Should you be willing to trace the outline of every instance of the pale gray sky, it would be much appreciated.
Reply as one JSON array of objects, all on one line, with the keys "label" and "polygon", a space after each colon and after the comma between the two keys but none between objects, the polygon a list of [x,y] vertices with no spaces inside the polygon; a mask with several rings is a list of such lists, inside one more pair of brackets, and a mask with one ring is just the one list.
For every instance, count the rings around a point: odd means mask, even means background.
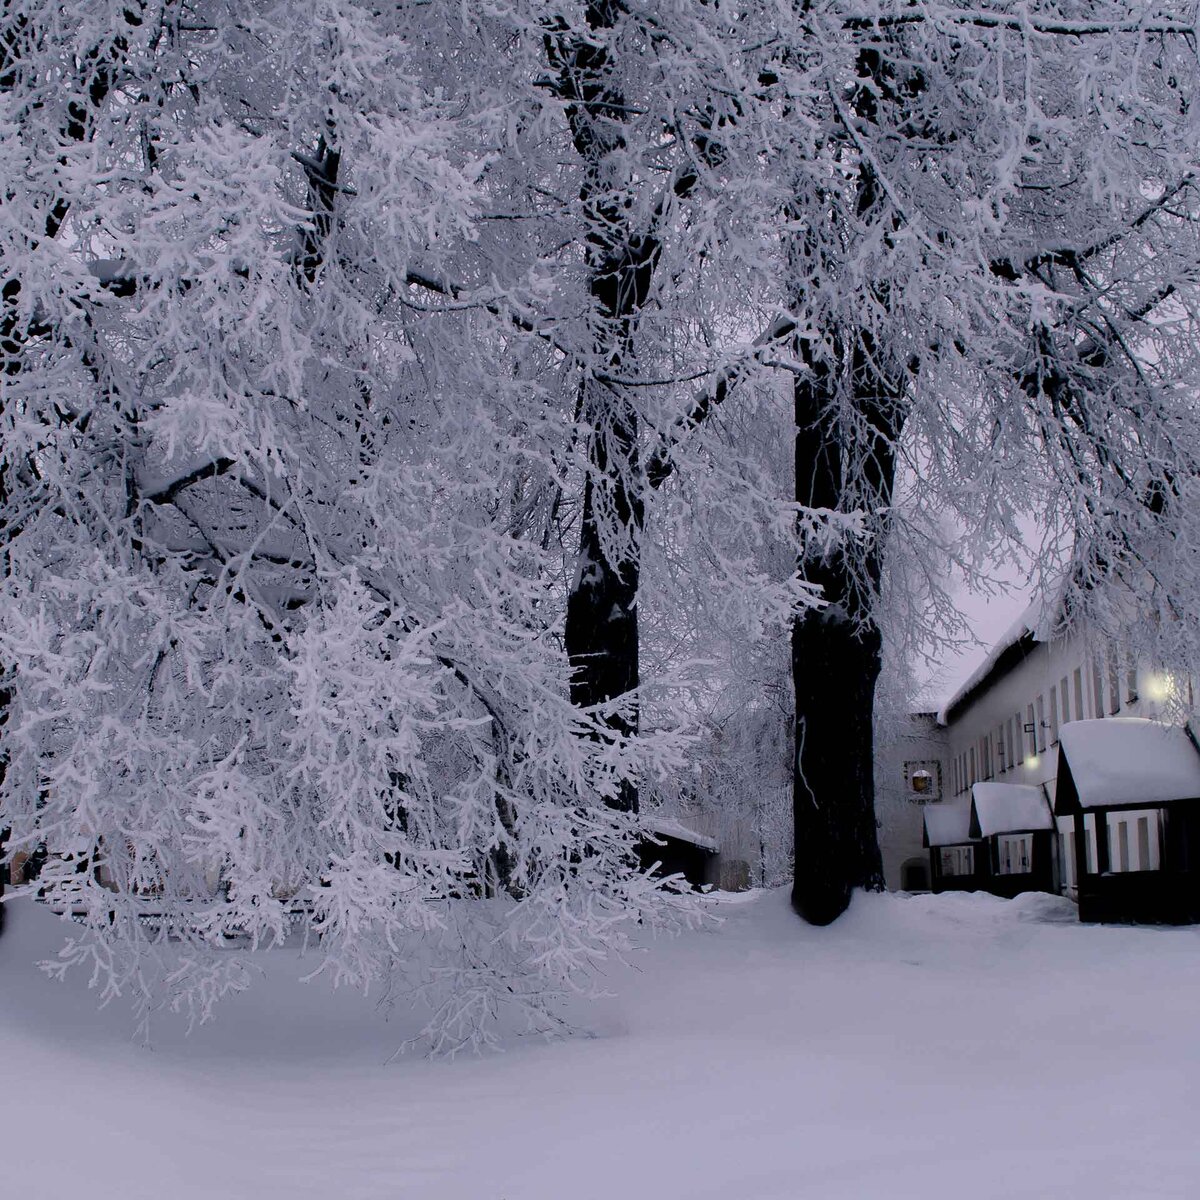
[{"label": "pale gray sky", "polygon": [[959,608],[973,630],[977,643],[958,652],[948,651],[938,669],[927,674],[924,692],[928,701],[940,708],[958,689],[988,654],[995,643],[1013,624],[1030,603],[1031,590],[1014,580],[1011,591],[991,596],[974,595],[964,587],[959,594]]}]

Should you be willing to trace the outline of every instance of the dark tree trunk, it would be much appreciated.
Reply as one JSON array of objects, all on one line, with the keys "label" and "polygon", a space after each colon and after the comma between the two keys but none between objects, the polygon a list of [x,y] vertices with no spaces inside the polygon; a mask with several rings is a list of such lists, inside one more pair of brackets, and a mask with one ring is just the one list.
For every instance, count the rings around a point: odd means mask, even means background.
[{"label": "dark tree trunk", "polygon": [[[627,738],[638,729],[639,639],[637,607],[645,484],[638,453],[639,428],[637,411],[620,386],[596,377],[598,372],[611,376],[627,357],[638,318],[646,302],[661,248],[656,235],[633,229],[624,197],[633,183],[625,163],[624,99],[613,77],[613,63],[603,39],[582,40],[557,29],[547,36],[547,54],[558,73],[556,92],[564,100],[573,142],[584,168],[580,194],[587,222],[586,244],[592,314],[592,361],[580,385],[578,415],[586,441],[587,468],[576,575],[566,601],[565,646],[572,670],[571,700],[580,708],[601,709],[601,720],[615,739]],[[619,0],[593,0],[584,11],[591,31],[611,31],[624,9]],[[637,810],[637,788],[627,783],[611,803],[625,810]]]},{"label": "dark tree trunk", "polygon": [[878,630],[856,631],[852,623],[842,615],[823,614],[810,614],[794,622],[792,649],[797,714],[794,789],[795,870],[791,904],[799,915],[814,925],[826,925],[847,908],[853,887],[882,888],[882,869],[874,809],[873,748],[873,700],[880,664]]},{"label": "dark tree trunk", "polygon": [[[820,586],[827,606],[798,615],[793,625],[792,655],[795,708],[794,818],[795,866],[792,900],[794,909],[811,924],[826,925],[846,910],[853,888],[882,889],[883,879],[874,808],[873,743],[874,692],[881,666],[881,638],[874,612],[882,570],[881,530],[876,530],[866,547],[837,545],[824,553],[813,552],[801,563],[805,579]],[[834,367],[813,361],[811,375],[796,380],[794,391],[796,432],[795,459],[797,501],[812,508],[838,509],[844,502],[848,476],[852,474],[876,511],[889,507],[894,481],[894,445],[903,417],[901,398],[879,373],[871,336],[860,331],[852,354],[848,397],[839,411]]]},{"label": "dark tree trunk", "polygon": [[[801,341],[800,353],[809,371],[794,382],[796,499],[802,505],[834,511],[864,510],[869,518],[866,540],[810,550],[799,565],[804,579],[821,586],[825,608],[799,614],[793,623],[792,650],[795,713],[793,909],[812,924],[827,925],[846,910],[854,887],[882,890],[883,877],[874,806],[874,697],[881,666],[882,639],[876,616],[887,524],[895,480],[895,450],[907,413],[907,385],[917,363],[898,361],[893,346],[880,343],[872,329],[854,324],[828,329],[826,338]],[[898,80],[879,42],[862,47],[856,69],[862,82],[852,102],[857,118],[877,125],[883,104],[900,111],[924,86],[918,72]],[[862,161],[857,173],[856,217],[865,224],[883,224],[885,246],[901,222],[868,161]],[[827,279],[838,274],[811,236],[802,242],[795,265],[798,292],[815,276]],[[872,285],[864,310],[886,314],[890,307],[887,285]]]}]

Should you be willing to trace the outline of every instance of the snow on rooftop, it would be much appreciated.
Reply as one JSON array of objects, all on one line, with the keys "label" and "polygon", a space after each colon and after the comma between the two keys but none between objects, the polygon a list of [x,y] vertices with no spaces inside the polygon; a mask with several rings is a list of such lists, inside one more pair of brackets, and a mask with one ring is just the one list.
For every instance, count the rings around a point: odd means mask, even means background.
[{"label": "snow on rooftop", "polygon": [[988,677],[1003,654],[1030,634],[1036,642],[1050,641],[1062,617],[1064,588],[1061,584],[1049,593],[1034,599],[1000,637],[977,668],[939,710],[937,720],[940,725],[946,725],[948,713]]},{"label": "snow on rooftop", "polygon": [[978,782],[973,785],[972,794],[974,814],[972,825],[980,837],[988,837],[1003,833],[1053,829],[1053,816],[1043,788],[1039,786],[989,782]]},{"label": "snow on rooftop", "polygon": [[670,837],[688,842],[715,853],[719,851],[719,845],[716,840],[688,828],[675,818],[650,815],[643,818],[643,827],[653,834],[662,837]]},{"label": "snow on rooftop", "polygon": [[924,811],[925,837],[927,846],[934,847],[953,845],[971,841],[970,830],[971,811],[969,797],[928,805]]},{"label": "snow on rooftop", "polygon": [[1200,797],[1200,755],[1184,727],[1163,725],[1143,718],[1109,718],[1071,722],[1060,728],[1060,746],[1067,759],[1083,809],[1138,803],[1155,804]]}]

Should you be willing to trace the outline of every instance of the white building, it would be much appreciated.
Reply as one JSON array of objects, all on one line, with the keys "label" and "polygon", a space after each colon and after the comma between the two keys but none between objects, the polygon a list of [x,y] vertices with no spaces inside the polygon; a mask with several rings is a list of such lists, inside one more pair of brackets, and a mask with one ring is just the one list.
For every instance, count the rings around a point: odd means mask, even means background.
[{"label": "white building", "polygon": [[[876,764],[882,844],[888,886],[914,888],[920,856],[924,804],[969,797],[974,783],[988,781],[1041,787],[1053,806],[1061,727],[1071,722],[1121,716],[1168,720],[1175,704],[1191,707],[1191,683],[1187,678],[1132,662],[1114,651],[1091,644],[1080,634],[1064,636],[1055,629],[1055,613],[1035,604],[1015,623],[936,717],[936,731],[926,714],[913,715],[913,738],[899,738],[880,748]],[[1159,841],[1154,810],[1133,810],[1116,816],[1114,870],[1156,870]],[[1065,891],[1073,888],[1074,834],[1069,821],[1058,822],[1057,881]],[[927,798],[911,786],[914,764],[940,750],[940,788]],[[1094,843],[1094,825],[1088,824],[1087,838]],[[1088,845],[1089,862],[1094,860],[1094,845]]]}]

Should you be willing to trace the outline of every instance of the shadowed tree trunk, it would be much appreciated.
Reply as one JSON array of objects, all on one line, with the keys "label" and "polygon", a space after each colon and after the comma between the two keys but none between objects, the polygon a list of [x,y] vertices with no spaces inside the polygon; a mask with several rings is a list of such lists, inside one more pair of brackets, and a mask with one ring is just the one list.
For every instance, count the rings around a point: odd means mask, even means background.
[{"label": "shadowed tree trunk", "polygon": [[[639,683],[639,639],[637,605],[644,512],[644,478],[638,455],[639,425],[637,411],[620,386],[596,377],[598,371],[612,376],[626,359],[638,318],[646,302],[661,248],[653,231],[643,234],[632,228],[625,200],[633,183],[626,158],[623,97],[613,78],[613,63],[604,36],[614,28],[624,7],[615,0],[596,0],[585,8],[589,28],[601,36],[591,42],[555,28],[546,36],[547,54],[557,71],[556,92],[565,102],[572,139],[584,169],[580,195],[585,215],[588,285],[592,306],[592,342],[578,397],[579,420],[586,437],[587,476],[585,481],[577,569],[566,603],[565,644],[572,670],[571,699],[581,708],[612,706],[629,696],[619,711],[609,711],[603,721],[618,740],[637,732],[638,714],[634,693]],[[628,783],[612,803],[621,809],[637,810],[637,789]]]},{"label": "shadowed tree trunk", "polygon": [[[867,539],[811,548],[799,564],[804,579],[821,587],[826,607],[797,614],[792,631],[792,664],[795,695],[794,854],[793,909],[816,926],[830,923],[846,910],[854,887],[881,890],[884,883],[874,807],[874,694],[882,663],[882,641],[876,613],[883,561],[887,509],[891,506],[895,476],[895,448],[907,413],[906,394],[911,364],[897,363],[891,346],[880,344],[870,328],[828,328],[824,340],[802,340],[799,353],[809,371],[794,381],[796,499],[802,506],[837,511],[864,510],[868,516]],[[905,80],[901,88],[877,46],[867,46],[859,53],[855,116],[875,124],[880,102],[899,103],[922,86],[918,76]],[[856,217],[864,224],[882,223],[894,233],[900,222],[870,164],[861,162],[857,173]],[[812,278],[837,276],[810,234],[795,262],[798,291]],[[887,286],[870,287],[871,309],[887,314],[889,307]]]},{"label": "shadowed tree trunk", "polygon": [[[846,910],[853,887],[882,889],[883,879],[874,808],[873,745],[874,691],[881,667],[881,636],[874,612],[882,569],[882,541],[876,533],[866,548],[838,544],[825,552],[813,551],[801,563],[805,579],[820,585],[828,606],[798,614],[793,626],[792,657],[796,720],[794,779],[795,869],[792,899],[794,909],[811,924],[826,925]],[[835,510],[843,504],[846,470],[861,471],[861,486],[883,510],[890,504],[894,479],[894,442],[903,418],[899,396],[880,387],[883,381],[873,367],[868,335],[860,334],[851,369],[851,413],[838,415],[838,400],[829,387],[831,369],[814,364],[813,376],[797,380],[794,391],[796,430],[796,493],[799,504]],[[864,456],[861,441],[865,437],[873,444]],[[848,462],[850,445],[857,464]]]}]

